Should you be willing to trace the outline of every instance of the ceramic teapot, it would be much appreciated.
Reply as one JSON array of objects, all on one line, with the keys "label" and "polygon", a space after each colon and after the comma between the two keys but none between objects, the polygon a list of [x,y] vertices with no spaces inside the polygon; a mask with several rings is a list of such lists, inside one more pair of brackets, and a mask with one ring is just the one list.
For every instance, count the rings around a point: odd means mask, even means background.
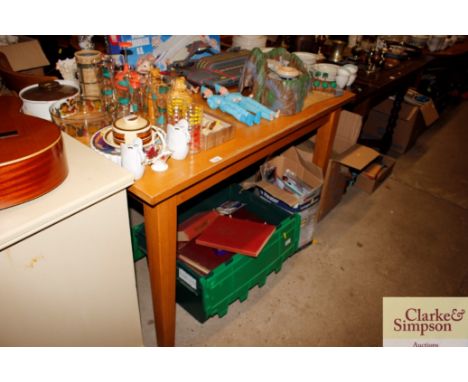
[{"label": "ceramic teapot", "polygon": [[180,119],[175,125],[169,124],[167,126],[167,148],[172,151],[172,158],[178,160],[183,160],[187,155],[189,151],[189,143],[191,138],[189,130],[189,125],[187,119]]},{"label": "ceramic teapot", "polygon": [[143,176],[144,171],[144,167],[146,160],[146,155],[143,150],[143,143],[141,138],[135,138],[132,144],[121,144],[121,166],[129,171],[133,173],[135,181],[139,179]]}]

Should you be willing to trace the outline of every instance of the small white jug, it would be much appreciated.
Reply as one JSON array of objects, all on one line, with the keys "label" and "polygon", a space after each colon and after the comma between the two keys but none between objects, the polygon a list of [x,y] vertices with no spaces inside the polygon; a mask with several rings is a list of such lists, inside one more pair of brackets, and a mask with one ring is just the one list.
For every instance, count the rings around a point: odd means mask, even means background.
[{"label": "small white jug", "polygon": [[143,150],[143,144],[141,138],[135,138],[131,145],[124,144],[122,143],[120,147],[121,149],[121,166],[126,169],[133,173],[135,181],[139,179],[143,176],[144,171],[144,167],[146,160],[146,156]]},{"label": "small white jug", "polygon": [[168,149],[172,151],[172,158],[177,160],[181,160],[185,159],[189,151],[189,144],[191,137],[189,131],[189,125],[187,119],[182,119],[174,125],[168,124],[167,127],[167,143]]}]

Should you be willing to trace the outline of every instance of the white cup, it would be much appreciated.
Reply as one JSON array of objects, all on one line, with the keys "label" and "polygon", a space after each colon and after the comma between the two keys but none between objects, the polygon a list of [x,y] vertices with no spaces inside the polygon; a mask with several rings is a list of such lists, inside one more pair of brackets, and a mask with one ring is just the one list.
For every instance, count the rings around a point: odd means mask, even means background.
[{"label": "white cup", "polygon": [[353,64],[347,64],[342,67],[346,69],[346,70],[352,74],[357,74],[358,70],[358,66]]},{"label": "white cup", "polygon": [[348,76],[352,73],[351,72],[347,70],[347,69],[343,67],[339,67],[337,71],[337,75],[340,76]]},{"label": "white cup", "polygon": [[348,85],[348,87],[352,85],[357,77],[357,73],[353,73],[355,74],[350,74],[348,81],[346,85],[347,87]]},{"label": "white cup", "polygon": [[348,75],[338,74],[340,75],[336,76],[336,83],[338,88],[343,89],[347,84],[349,80],[350,76],[348,73]]}]

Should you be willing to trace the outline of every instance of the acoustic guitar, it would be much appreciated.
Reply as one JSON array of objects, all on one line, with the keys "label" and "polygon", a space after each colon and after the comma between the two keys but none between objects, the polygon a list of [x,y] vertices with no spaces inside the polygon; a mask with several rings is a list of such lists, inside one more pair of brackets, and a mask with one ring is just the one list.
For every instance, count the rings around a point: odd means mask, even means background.
[{"label": "acoustic guitar", "polygon": [[49,121],[23,114],[20,110],[22,105],[21,101],[18,97],[10,96],[0,96],[0,210],[9,207],[34,199],[47,193],[61,184],[68,175],[68,167],[61,134],[59,127]]}]

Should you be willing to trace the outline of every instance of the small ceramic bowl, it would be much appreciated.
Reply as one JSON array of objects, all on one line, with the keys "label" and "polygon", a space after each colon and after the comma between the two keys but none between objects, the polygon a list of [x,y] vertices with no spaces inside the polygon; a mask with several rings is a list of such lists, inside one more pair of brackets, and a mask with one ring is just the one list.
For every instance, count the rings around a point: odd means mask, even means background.
[{"label": "small ceramic bowl", "polygon": [[316,64],[316,63],[318,59],[318,55],[313,53],[305,52],[293,52],[303,63],[306,68],[310,71],[312,66],[312,65]]}]

